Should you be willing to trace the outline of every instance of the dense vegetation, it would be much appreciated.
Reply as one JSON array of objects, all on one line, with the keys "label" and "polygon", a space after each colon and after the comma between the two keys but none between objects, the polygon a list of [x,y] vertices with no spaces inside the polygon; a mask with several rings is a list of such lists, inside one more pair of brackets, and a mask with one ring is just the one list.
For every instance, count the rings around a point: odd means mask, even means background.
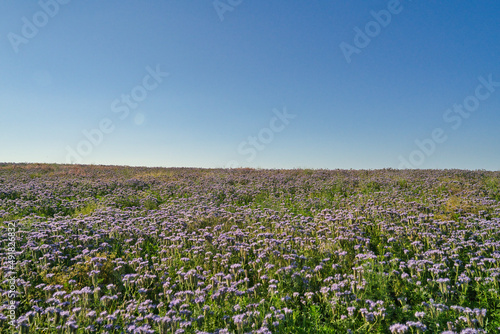
[{"label": "dense vegetation", "polygon": [[[500,329],[500,172],[449,170],[402,171],[394,170],[359,171],[339,170],[231,170],[132,168],[123,167],[4,164],[0,166],[1,285],[0,328],[3,332],[36,333],[409,333],[497,333]],[[15,305],[15,320],[11,321],[9,307]],[[12,268],[8,260],[13,253],[16,261]],[[9,249],[15,239],[15,252]]]}]

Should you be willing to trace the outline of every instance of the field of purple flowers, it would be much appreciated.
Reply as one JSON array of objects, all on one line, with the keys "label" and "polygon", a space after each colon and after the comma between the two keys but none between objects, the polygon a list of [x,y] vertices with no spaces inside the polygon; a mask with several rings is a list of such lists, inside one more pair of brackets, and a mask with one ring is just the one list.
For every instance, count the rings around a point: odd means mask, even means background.
[{"label": "field of purple flowers", "polygon": [[500,172],[449,170],[404,171],[392,170],[361,171],[345,170],[231,170],[139,168],[126,167],[0,164],[1,296],[0,331],[10,333],[390,333],[499,333],[500,322]]}]

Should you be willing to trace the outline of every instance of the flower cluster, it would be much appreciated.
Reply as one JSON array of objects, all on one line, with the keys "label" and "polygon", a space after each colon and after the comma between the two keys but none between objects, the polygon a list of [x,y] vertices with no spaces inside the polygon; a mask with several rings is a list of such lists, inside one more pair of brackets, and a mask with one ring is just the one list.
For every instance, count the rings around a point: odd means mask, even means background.
[{"label": "flower cluster", "polygon": [[[480,171],[401,171],[249,170],[245,169],[223,170],[140,168],[94,166],[0,165],[0,202],[1,244],[7,239],[7,224],[13,221],[18,228],[16,235],[16,319],[12,323],[7,317],[9,303],[1,299],[0,331],[87,333],[274,333],[313,331],[393,333],[470,333],[495,332],[500,321],[500,286],[500,173]],[[2,278],[0,293],[5,296],[9,288],[9,280]],[[0,273],[8,273],[2,248]]]}]

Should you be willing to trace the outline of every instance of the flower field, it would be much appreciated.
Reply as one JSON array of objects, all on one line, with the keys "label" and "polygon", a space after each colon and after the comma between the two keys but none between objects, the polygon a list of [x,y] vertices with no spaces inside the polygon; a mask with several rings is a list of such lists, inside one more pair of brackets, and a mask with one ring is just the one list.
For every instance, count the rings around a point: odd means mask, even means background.
[{"label": "flower field", "polygon": [[282,170],[155,168],[60,165],[0,164],[1,290],[0,331],[7,333],[437,333],[500,333],[500,172],[449,170]]}]

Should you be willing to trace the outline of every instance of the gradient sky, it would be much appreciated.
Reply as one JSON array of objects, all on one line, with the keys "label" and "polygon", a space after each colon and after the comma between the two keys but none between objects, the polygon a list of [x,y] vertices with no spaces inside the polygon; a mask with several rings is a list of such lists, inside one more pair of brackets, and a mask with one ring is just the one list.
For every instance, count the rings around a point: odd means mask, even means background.
[{"label": "gradient sky", "polygon": [[[500,170],[500,2],[494,0],[476,1],[268,1],[258,0],[182,1],[59,1],[54,0],[30,1],[5,0],[0,3],[0,161],[136,165],[141,166],[210,167],[244,166],[267,168],[337,168],[370,169],[390,167],[483,169]],[[168,74],[157,81],[147,75],[157,69]],[[122,99],[133,92],[138,100],[130,100],[130,108]],[[452,109],[466,102],[472,111]],[[292,116],[283,120],[276,118],[285,111]],[[345,57],[346,44],[355,52]]]}]

